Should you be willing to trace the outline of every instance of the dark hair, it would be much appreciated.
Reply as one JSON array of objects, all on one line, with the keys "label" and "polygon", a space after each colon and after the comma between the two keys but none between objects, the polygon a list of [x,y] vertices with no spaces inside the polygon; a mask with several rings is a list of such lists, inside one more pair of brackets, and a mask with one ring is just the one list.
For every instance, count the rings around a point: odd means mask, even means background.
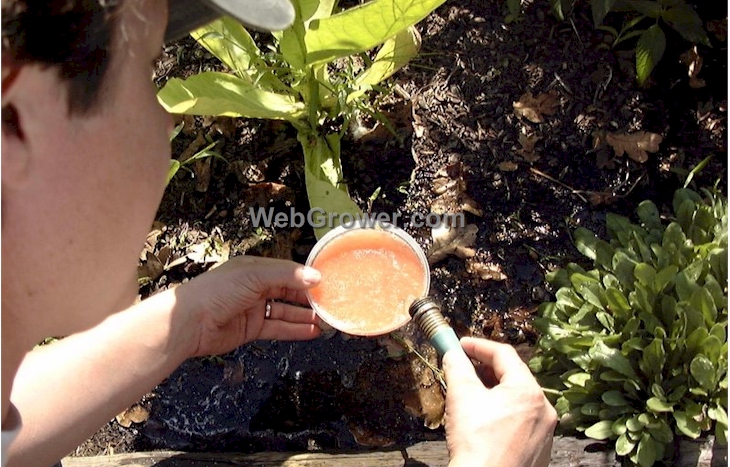
[{"label": "dark hair", "polygon": [[113,0],[3,0],[2,13],[2,42],[3,62],[7,59],[18,65],[35,63],[58,68],[61,78],[69,83],[69,113],[83,113],[91,110],[95,105],[110,58],[111,43],[113,34],[113,15],[117,2]]}]

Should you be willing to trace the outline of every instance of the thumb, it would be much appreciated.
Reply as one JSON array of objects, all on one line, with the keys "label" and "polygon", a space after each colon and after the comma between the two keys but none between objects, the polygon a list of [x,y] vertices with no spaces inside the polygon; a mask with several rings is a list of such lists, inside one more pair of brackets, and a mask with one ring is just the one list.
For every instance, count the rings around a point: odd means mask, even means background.
[{"label": "thumb", "polygon": [[446,383],[449,388],[462,386],[466,384],[474,384],[483,385],[477,374],[474,366],[471,361],[462,348],[456,348],[448,351],[444,354],[443,361],[443,368],[445,375]]},{"label": "thumb", "polygon": [[260,290],[270,290],[287,288],[300,290],[309,288],[319,283],[321,279],[321,273],[313,268],[291,261],[257,257],[251,257],[241,256],[233,259],[241,258],[242,266],[245,266],[243,279],[249,280],[258,285]]}]

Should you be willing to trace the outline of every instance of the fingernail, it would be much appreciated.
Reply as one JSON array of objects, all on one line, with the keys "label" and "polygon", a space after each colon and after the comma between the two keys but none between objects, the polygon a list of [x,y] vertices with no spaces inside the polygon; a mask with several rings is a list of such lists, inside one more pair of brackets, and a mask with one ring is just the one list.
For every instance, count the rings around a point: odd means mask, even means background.
[{"label": "fingernail", "polygon": [[302,270],[302,279],[306,284],[310,285],[318,283],[321,279],[321,275],[319,271],[313,268],[306,266]]}]

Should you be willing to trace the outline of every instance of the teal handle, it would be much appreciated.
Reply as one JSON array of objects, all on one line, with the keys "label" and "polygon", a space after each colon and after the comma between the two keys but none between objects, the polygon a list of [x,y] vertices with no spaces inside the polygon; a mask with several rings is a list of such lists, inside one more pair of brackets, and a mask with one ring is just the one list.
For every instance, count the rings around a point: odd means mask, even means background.
[{"label": "teal handle", "polygon": [[459,339],[452,328],[448,327],[444,327],[443,329],[435,333],[430,340],[431,343],[437,351],[441,358],[448,351],[456,348],[458,349],[462,349]]}]

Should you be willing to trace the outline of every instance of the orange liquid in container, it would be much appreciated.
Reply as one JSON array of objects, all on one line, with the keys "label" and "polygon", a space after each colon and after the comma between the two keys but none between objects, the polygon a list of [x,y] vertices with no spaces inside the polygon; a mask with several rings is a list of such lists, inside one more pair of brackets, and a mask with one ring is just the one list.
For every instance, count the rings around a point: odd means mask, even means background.
[{"label": "orange liquid in container", "polygon": [[322,319],[336,329],[350,334],[368,336],[379,335],[392,331],[405,324],[410,320],[408,309],[412,302],[428,293],[429,273],[426,261],[420,249],[416,252],[417,244],[411,245],[386,229],[350,229],[325,244],[308,264],[322,272],[322,282],[308,291],[312,306]]}]

